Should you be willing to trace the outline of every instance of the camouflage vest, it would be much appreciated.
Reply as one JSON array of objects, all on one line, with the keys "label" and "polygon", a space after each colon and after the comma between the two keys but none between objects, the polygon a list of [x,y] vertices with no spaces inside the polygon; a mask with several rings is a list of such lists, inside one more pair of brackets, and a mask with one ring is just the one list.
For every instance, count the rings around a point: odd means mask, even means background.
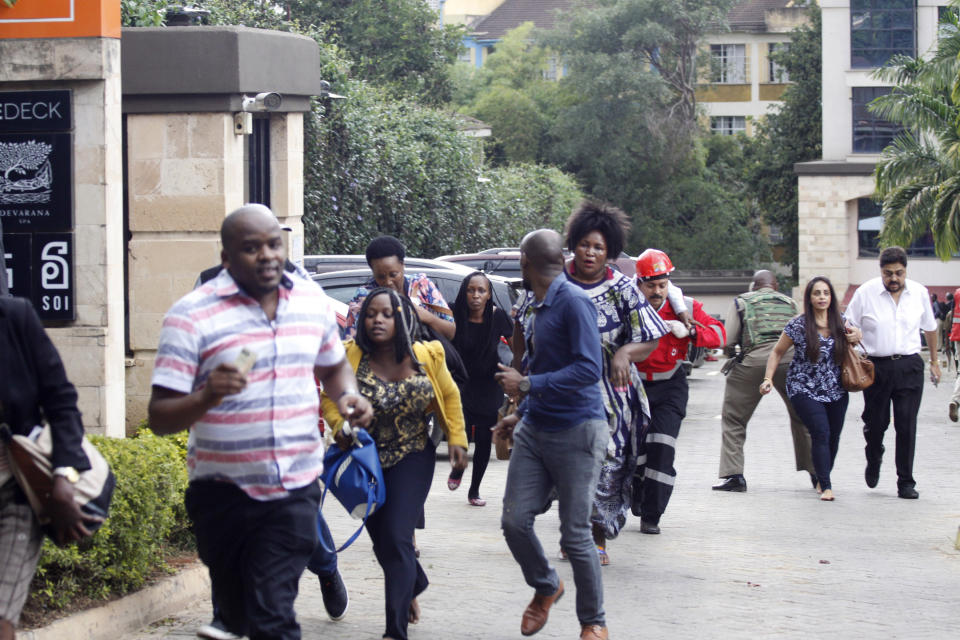
[{"label": "camouflage vest", "polygon": [[797,315],[798,311],[797,305],[793,299],[781,293],[768,289],[744,293],[738,296],[741,306],[741,353],[748,352],[757,346],[778,340],[787,322]]}]

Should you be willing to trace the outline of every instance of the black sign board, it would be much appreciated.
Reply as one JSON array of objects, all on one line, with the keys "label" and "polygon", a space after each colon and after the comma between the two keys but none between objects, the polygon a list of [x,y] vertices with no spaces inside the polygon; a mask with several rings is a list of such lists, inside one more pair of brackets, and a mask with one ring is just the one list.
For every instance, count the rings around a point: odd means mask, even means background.
[{"label": "black sign board", "polygon": [[68,131],[72,129],[71,93],[68,89],[56,91],[40,91],[0,92],[0,133],[9,132],[45,132]]},{"label": "black sign board", "polygon": [[74,288],[73,201],[72,94],[70,90],[0,92],[0,222],[3,230],[4,258],[7,281],[12,295],[30,298],[42,320],[69,321],[76,318]]},{"label": "black sign board", "polygon": [[72,229],[72,133],[57,133],[43,134],[31,133],[27,134],[0,134],[0,215],[4,231],[10,233],[29,231],[68,231]]},{"label": "black sign board", "polygon": [[6,272],[11,295],[29,298],[42,320],[74,320],[76,316],[75,305],[73,267],[74,259],[73,233],[4,233],[6,257]]}]

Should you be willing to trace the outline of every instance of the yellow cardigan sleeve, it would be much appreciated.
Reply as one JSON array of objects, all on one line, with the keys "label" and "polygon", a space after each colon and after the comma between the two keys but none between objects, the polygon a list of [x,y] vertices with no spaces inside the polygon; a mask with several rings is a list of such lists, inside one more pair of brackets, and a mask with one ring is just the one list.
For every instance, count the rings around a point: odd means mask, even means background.
[{"label": "yellow cardigan sleeve", "polygon": [[446,365],[444,350],[440,342],[435,341],[414,344],[416,355],[426,368],[436,396],[435,403],[441,419],[441,425],[447,437],[448,444],[467,448],[468,444],[459,389],[453,379]]},{"label": "yellow cardigan sleeve", "polygon": [[[322,416],[325,424],[330,428],[332,433],[336,434],[342,427],[344,419],[340,413],[334,400],[329,397],[324,390],[321,394],[321,406]],[[346,356],[354,372],[356,372],[362,353],[353,340],[347,340],[343,343],[346,350]]]}]

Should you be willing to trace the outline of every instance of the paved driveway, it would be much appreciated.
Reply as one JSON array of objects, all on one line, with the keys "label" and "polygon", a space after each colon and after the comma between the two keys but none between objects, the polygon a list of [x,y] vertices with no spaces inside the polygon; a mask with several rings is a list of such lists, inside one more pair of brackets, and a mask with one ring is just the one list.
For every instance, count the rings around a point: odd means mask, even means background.
[{"label": "paved driveway", "polygon": [[[676,487],[659,536],[639,534],[639,519],[631,519],[618,539],[610,543],[611,565],[604,569],[606,608],[612,638],[764,638],[768,637],[921,638],[960,638],[960,552],[953,548],[960,520],[960,427],[946,419],[953,372],[937,390],[928,381],[921,410],[915,470],[920,500],[910,501],[896,498],[892,427],[886,436],[887,453],[878,487],[870,491],[863,482],[862,393],[852,397],[833,478],[836,502],[820,503],[805,473],[795,473],[786,413],[777,396],[765,398],[749,426],[746,453],[747,494],[713,492],[720,447],[720,410],[724,380],[717,363],[709,363],[692,374],[690,405],[678,443]],[[507,463],[491,460],[482,492],[489,505],[479,509],[466,504],[466,484],[453,493],[444,486],[449,464],[441,459],[427,506],[427,529],[417,535],[431,587],[421,596],[422,622],[410,628],[410,639],[518,639],[520,616],[531,594],[508,551],[499,529],[499,513]],[[326,619],[315,576],[305,573],[297,606],[305,639],[380,639],[383,628],[382,576],[365,535],[341,556],[341,567],[352,599],[347,617],[337,624]],[[556,564],[571,593],[558,604],[538,639],[577,638],[578,633],[569,563]],[[136,636],[139,640],[192,637],[197,625],[210,619],[208,600]],[[538,520],[537,531],[552,554],[558,549],[557,511],[553,509]],[[356,525],[334,501],[326,507],[336,541],[343,540]]]}]

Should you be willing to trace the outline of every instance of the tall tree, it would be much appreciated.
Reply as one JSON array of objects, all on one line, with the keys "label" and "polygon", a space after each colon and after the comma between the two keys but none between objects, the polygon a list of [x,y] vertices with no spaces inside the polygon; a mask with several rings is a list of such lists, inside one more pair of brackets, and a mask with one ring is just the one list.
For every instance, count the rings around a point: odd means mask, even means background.
[{"label": "tall tree", "polygon": [[761,253],[750,217],[753,213],[742,189],[721,179],[734,172],[717,172],[722,163],[742,161],[733,147],[712,149],[700,139],[704,132],[695,118],[693,44],[711,26],[722,24],[728,2],[708,0],[698,1],[599,0],[592,8],[575,11],[545,42],[562,56],[568,74],[561,82],[567,100],[550,126],[547,157],[575,175],[590,195],[617,204],[631,215],[634,230],[628,249],[636,253],[652,245],[668,252],[675,262],[687,268],[745,267],[756,263]]},{"label": "tall tree", "polygon": [[773,60],[786,70],[791,81],[782,98],[782,103],[758,123],[757,140],[759,144],[755,163],[748,177],[767,224],[778,226],[782,233],[785,251],[781,261],[792,267],[795,279],[798,272],[797,179],[793,169],[795,163],[819,159],[822,153],[821,139],[821,18],[819,7],[813,6],[808,10],[809,22],[792,30],[790,46],[773,54]]},{"label": "tall tree", "polygon": [[491,125],[492,137],[485,146],[488,156],[495,166],[513,162],[534,162],[542,159],[544,139],[551,116],[556,112],[556,101],[562,93],[557,82],[546,78],[551,53],[536,42],[533,22],[525,22],[506,33],[482,68],[474,71],[461,84],[459,93],[469,100],[457,107]]},{"label": "tall tree", "polygon": [[698,54],[704,34],[726,29],[728,12],[739,0],[598,0],[583,5],[575,12],[557,41],[562,51],[590,51],[612,62],[653,70],[671,92],[667,115],[685,126],[693,127],[696,119],[695,91],[698,80]]},{"label": "tall tree", "polygon": [[450,71],[462,47],[463,27],[456,25],[442,25],[436,12],[423,0],[287,0],[280,3],[286,7],[290,15],[305,24],[325,24],[354,64],[353,75],[379,85],[388,87],[396,94],[415,99],[423,104],[442,105],[450,99],[452,88]]},{"label": "tall tree", "polygon": [[895,84],[896,88],[888,95],[875,99],[869,108],[886,120],[902,125],[903,130],[885,150],[876,168],[876,197],[882,199],[883,225],[879,238],[881,244],[908,246],[929,230],[933,235],[936,255],[945,262],[960,249],[960,21],[958,17],[960,3],[954,1],[944,14],[939,41],[931,58],[897,56],[890,65],[875,71],[876,77]]}]

